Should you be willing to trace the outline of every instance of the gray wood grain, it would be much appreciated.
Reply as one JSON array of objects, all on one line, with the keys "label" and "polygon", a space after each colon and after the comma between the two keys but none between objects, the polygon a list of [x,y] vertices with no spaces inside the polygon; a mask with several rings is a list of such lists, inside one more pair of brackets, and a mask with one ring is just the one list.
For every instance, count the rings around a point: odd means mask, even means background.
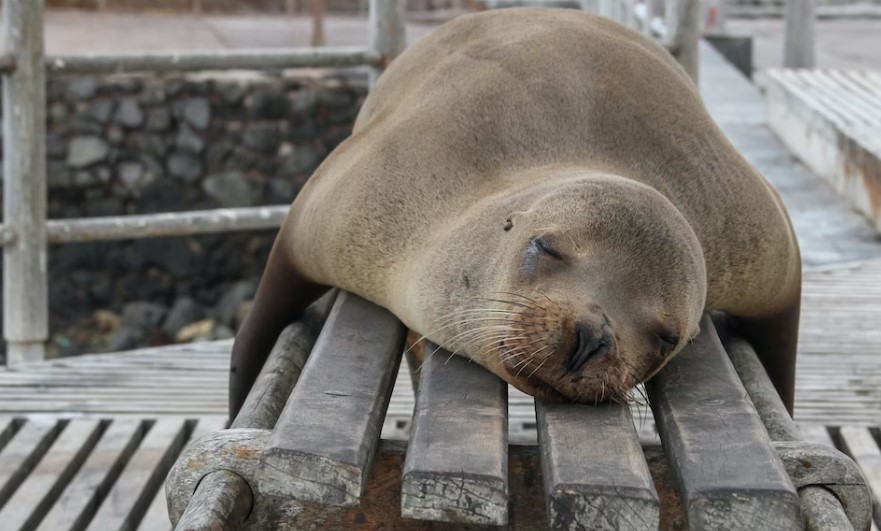
[{"label": "gray wood grain", "polygon": [[637,435],[629,407],[624,404],[583,405],[546,403],[536,400],[537,427],[550,524],[552,529],[631,530],[656,530],[659,525],[659,499]]},{"label": "gray wood grain", "polygon": [[298,381],[318,335],[329,313],[337,294],[337,290],[332,290],[309,307],[305,313],[303,321],[291,324],[282,331],[252,387],[237,417],[231,424],[230,428],[243,428],[272,429],[276,422],[292,390]]},{"label": "gray wood grain", "polygon": [[337,47],[270,49],[254,49],[160,53],[83,54],[54,56],[46,58],[46,68],[52,73],[85,74],[100,74],[148,72],[154,73],[236,69],[241,70],[264,70],[312,67],[343,67],[375,64],[379,59],[373,50],[359,46],[339,46]]},{"label": "gray wood grain", "polygon": [[120,419],[111,423],[98,442],[94,449],[42,521],[37,529],[41,531],[80,530],[84,529],[118,477],[125,464],[134,452],[144,435],[145,429],[143,421],[139,419]]},{"label": "gray wood grain", "polygon": [[[165,485],[163,485],[156,494],[153,499],[138,527],[138,531],[171,531],[171,524],[167,502]],[[224,429],[226,423],[223,418],[215,417],[198,419],[188,442],[185,448],[194,443],[193,442],[206,435]]]},{"label": "gray wood grain", "polygon": [[798,495],[772,445],[768,435],[721,344],[710,319],[705,316],[701,323],[702,332],[656,376],[646,386],[664,447],[677,477],[690,528],[694,530],[711,529],[747,530],[762,529],[794,529],[802,526]]},{"label": "gray wood grain", "polygon": [[815,64],[815,0],[786,1],[785,27],[784,67],[789,68],[813,68]]},{"label": "gray wood grain", "polygon": [[122,472],[98,510],[87,529],[91,531],[113,531],[134,528],[143,516],[177,455],[185,442],[186,432],[185,422],[181,419],[160,419],[155,422]]},{"label": "gray wood grain", "polygon": [[403,475],[401,510],[404,517],[462,523],[504,525],[508,520],[507,384],[482,367],[428,343],[425,349],[429,354],[421,369],[420,383]]},{"label": "gray wood grain", "polygon": [[[199,488],[201,482],[206,475],[219,470],[228,470],[243,478],[250,488],[254,505],[253,513],[255,517],[249,523],[257,521],[264,522],[270,521],[275,511],[289,512],[296,511],[296,503],[290,496],[273,499],[270,504],[261,494],[258,481],[261,455],[271,433],[265,429],[228,429],[210,433],[193,442],[181,453],[168,475],[166,482],[166,497],[171,523],[177,523],[185,512],[190,501]],[[233,497],[237,497],[238,493],[232,491]]]},{"label": "gray wood grain", "polygon": [[236,418],[231,424],[230,428],[273,428],[291,392],[299,378],[315,342],[315,337],[304,324],[299,322],[290,325],[283,330],[278,339]]},{"label": "gray wood grain", "polygon": [[43,421],[27,421],[0,452],[0,509],[5,505],[18,487],[24,480],[52,443],[62,427],[59,422],[52,420],[47,422]]},{"label": "gray wood grain", "polygon": [[48,451],[12,496],[0,512],[0,526],[9,529],[33,529],[46,514],[76,471],[86,458],[101,434],[99,421],[87,419],[74,419],[66,426]]},{"label": "gray wood grain", "polygon": [[232,472],[224,470],[218,470],[205,476],[200,483],[186,510],[175,527],[175,531],[235,531],[241,527],[252,508],[252,496],[247,482],[240,476]]},{"label": "gray wood grain", "polygon": [[391,313],[350,293],[340,292],[297,385],[292,392],[263,453],[260,489],[263,493],[342,506],[357,505],[371,465],[403,349],[404,328]]},{"label": "gray wood grain", "polygon": [[48,266],[46,230],[47,200],[46,175],[46,115],[45,72],[43,54],[43,2],[22,0],[3,0],[2,30],[5,52],[16,62],[14,73],[3,77],[3,215],[5,228],[14,232],[15,244],[4,246],[3,289],[3,332],[7,343],[7,363],[11,365],[42,360],[45,352],[44,342],[48,339]]}]

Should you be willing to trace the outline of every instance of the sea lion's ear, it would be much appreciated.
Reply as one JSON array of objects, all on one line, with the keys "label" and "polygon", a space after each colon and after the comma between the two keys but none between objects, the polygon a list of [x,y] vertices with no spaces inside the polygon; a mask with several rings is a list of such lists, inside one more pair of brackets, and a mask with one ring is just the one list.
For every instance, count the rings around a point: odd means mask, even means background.
[{"label": "sea lion's ear", "polygon": [[518,224],[518,221],[523,219],[528,213],[524,211],[511,212],[506,219],[503,227],[506,232],[511,230],[514,226]]}]

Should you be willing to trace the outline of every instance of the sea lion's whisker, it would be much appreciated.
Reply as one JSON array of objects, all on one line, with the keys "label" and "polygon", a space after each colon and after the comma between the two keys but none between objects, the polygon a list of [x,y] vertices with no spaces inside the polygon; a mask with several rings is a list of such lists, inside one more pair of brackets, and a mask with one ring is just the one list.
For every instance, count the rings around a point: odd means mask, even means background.
[{"label": "sea lion's whisker", "polygon": [[454,345],[461,341],[486,333],[506,332],[515,331],[522,331],[522,329],[516,328],[506,325],[500,325],[491,325],[467,330],[460,332],[449,339],[447,343],[451,345]]},{"label": "sea lion's whisker", "polygon": [[463,351],[468,348],[475,344],[485,343],[491,345],[497,342],[502,339],[506,339],[508,334],[497,334],[487,337],[483,337],[473,338],[463,345],[457,345],[454,350],[459,351]]},{"label": "sea lion's whisker", "polygon": [[453,350],[461,352],[466,348],[476,344],[478,345],[485,343],[490,345],[508,337],[508,331],[506,330],[501,332],[497,331],[488,331],[474,337],[462,337],[450,342],[450,350]]},{"label": "sea lion's whisker", "polygon": [[520,293],[512,292],[501,291],[491,292],[491,293],[499,295],[506,295],[510,296],[517,297],[524,299],[537,305],[541,305],[538,302]]},{"label": "sea lion's whisker", "polygon": [[[550,358],[550,356],[547,356],[532,372],[526,377],[528,378],[533,376]],[[537,351],[533,354],[533,356],[545,348],[546,348],[546,346],[541,349]]]},{"label": "sea lion's whisker", "polygon": [[545,310],[543,308],[538,308],[534,306],[519,302],[515,301],[506,300],[490,298],[484,298],[484,300],[506,304],[510,304],[510,305],[524,308],[532,310],[539,309]]}]

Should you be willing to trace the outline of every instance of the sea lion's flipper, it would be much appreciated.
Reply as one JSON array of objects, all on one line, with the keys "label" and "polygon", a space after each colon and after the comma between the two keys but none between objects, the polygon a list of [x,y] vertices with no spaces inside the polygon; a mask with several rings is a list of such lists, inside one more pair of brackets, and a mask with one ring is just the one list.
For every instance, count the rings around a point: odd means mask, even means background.
[{"label": "sea lion's flipper", "polygon": [[773,315],[760,317],[733,317],[735,333],[743,337],[752,345],[788,411],[792,416],[794,401],[796,360],[800,307],[800,297],[783,310]]},{"label": "sea lion's flipper", "polygon": [[284,226],[271,251],[251,309],[237,333],[232,350],[229,384],[229,417],[231,421],[235,418],[277,339],[284,327],[301,317],[306,307],[326,291],[327,287],[310,282],[294,268],[285,251],[286,246],[279,243],[290,239],[283,237]]}]

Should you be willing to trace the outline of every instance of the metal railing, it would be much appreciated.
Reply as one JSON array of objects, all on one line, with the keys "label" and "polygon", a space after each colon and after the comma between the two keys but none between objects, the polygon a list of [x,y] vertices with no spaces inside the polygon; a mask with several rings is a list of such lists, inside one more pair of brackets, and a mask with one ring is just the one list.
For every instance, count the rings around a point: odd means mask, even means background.
[{"label": "metal railing", "polygon": [[405,46],[404,4],[402,0],[369,0],[370,43],[363,47],[337,47],[137,54],[88,54],[45,57],[43,46],[43,0],[3,0],[3,26],[4,52],[0,57],[0,72],[3,76],[4,221],[0,228],[0,242],[4,253],[3,292],[4,338],[7,342],[7,365],[43,360],[48,336],[48,244],[96,240],[192,235],[204,233],[278,228],[289,206],[260,207],[82,219],[47,220],[46,167],[45,80],[47,74],[103,74],[145,72],[174,72],[241,69],[260,70],[313,67],[371,66],[371,81]]},{"label": "metal railing", "polygon": [[[3,247],[3,313],[8,365],[43,360],[49,334],[48,283],[48,244],[98,240],[194,235],[205,233],[279,228],[289,205],[81,219],[47,220],[45,89],[46,74],[98,74],[246,69],[259,70],[312,67],[370,66],[371,84],[382,69],[405,48],[404,0],[369,0],[370,41],[367,46],[139,54],[90,54],[44,57],[42,0],[2,0],[4,53],[0,54],[0,73],[3,77],[4,222],[0,225],[0,243]],[[638,3],[634,0],[584,0],[584,7],[658,37],[696,80],[699,0],[665,0],[665,18],[653,17],[650,2]]]}]

